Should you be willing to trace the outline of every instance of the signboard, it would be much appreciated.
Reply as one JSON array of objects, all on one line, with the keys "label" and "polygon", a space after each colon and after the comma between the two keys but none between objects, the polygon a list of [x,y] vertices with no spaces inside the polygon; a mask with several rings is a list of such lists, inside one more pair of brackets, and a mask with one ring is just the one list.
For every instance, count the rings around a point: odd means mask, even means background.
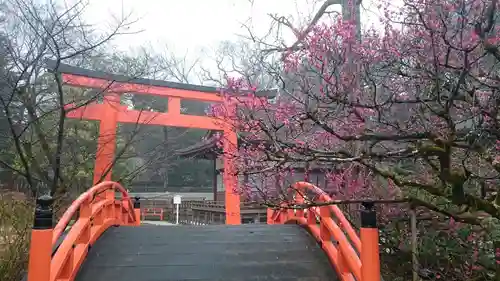
[{"label": "signboard", "polygon": [[176,208],[176,223],[178,226],[179,222],[179,206],[181,203],[181,196],[179,195],[175,195],[173,198],[173,202]]}]

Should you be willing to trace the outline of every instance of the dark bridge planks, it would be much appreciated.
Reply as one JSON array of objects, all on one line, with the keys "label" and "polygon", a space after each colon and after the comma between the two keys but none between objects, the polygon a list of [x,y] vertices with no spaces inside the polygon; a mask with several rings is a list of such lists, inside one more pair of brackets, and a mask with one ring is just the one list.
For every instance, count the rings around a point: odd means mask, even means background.
[{"label": "dark bridge planks", "polygon": [[100,238],[92,248],[76,279],[78,281],[168,281],[199,280],[241,281],[260,280],[297,280],[310,281],[337,280],[335,273],[321,249],[306,231],[295,225],[262,225],[254,224],[235,226],[218,225],[200,226],[151,226],[111,228]]}]

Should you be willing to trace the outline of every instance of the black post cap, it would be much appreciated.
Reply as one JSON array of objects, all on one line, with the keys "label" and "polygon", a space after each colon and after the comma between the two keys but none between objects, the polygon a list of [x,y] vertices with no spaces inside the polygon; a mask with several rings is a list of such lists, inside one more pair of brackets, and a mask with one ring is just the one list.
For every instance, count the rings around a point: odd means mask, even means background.
[{"label": "black post cap", "polygon": [[134,209],[139,209],[140,207],[140,198],[141,197],[137,196],[135,198],[134,196],[134,201],[133,205]]},{"label": "black post cap", "polygon": [[361,210],[361,227],[364,228],[377,228],[377,223],[376,212],[374,209],[374,202],[366,201],[367,202],[362,202],[362,206],[365,208]]},{"label": "black post cap", "polygon": [[47,209],[51,208],[54,201],[54,199],[49,195],[44,195],[37,198],[36,202],[37,206],[41,206],[39,207],[43,209]]},{"label": "black post cap", "polygon": [[33,229],[51,229],[53,226],[53,211],[52,206],[54,199],[49,195],[43,195],[36,200],[35,217],[34,222]]}]

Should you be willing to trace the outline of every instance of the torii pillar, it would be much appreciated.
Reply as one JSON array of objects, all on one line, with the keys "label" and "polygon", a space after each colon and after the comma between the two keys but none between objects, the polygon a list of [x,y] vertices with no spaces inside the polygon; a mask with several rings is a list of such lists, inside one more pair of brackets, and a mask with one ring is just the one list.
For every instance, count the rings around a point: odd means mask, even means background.
[{"label": "torii pillar", "polygon": [[103,116],[99,121],[99,133],[97,143],[96,156],[94,169],[93,182],[94,185],[102,181],[111,181],[112,177],[112,169],[115,159],[117,126],[118,122],[117,117],[120,106],[120,95],[115,93],[106,93],[104,96],[104,100],[101,107],[102,109]]}]

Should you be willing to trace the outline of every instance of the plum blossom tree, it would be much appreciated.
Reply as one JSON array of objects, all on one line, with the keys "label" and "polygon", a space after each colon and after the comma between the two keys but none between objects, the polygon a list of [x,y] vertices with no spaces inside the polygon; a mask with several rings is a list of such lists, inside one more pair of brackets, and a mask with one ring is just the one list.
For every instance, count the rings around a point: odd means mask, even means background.
[{"label": "plum blossom tree", "polygon": [[[322,165],[329,180],[326,189],[338,198],[377,199],[409,198],[413,203],[451,217],[453,222],[475,225],[484,230],[491,243],[487,247],[493,256],[493,249],[500,249],[500,194],[498,186],[500,178],[500,25],[499,0],[466,0],[450,1],[434,0],[402,1],[401,6],[395,9],[391,1],[380,0],[378,7],[382,15],[378,27],[365,28],[359,37],[353,21],[339,17],[331,21],[310,25],[297,35],[299,42],[288,48],[274,48],[281,51],[280,71],[271,71],[280,87],[280,96],[274,104],[256,97],[248,101],[239,101],[229,97],[235,92],[256,86],[244,83],[249,79],[228,79],[227,102],[223,108],[214,108],[214,114],[233,121],[238,130],[247,133],[247,144],[242,146],[237,156],[240,171],[248,173],[261,173],[266,179],[272,175],[285,176],[293,165],[300,163]],[[269,202],[289,186],[272,183],[263,186],[259,194]],[[224,107],[234,102],[238,109],[236,115],[230,115]],[[491,266],[500,278],[500,255]]]}]

